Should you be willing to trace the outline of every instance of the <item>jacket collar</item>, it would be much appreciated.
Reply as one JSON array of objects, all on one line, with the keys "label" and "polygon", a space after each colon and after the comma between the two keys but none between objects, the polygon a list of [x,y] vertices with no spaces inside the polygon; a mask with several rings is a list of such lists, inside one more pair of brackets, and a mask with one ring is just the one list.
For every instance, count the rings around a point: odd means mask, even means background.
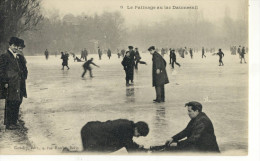
[{"label": "jacket collar", "polygon": [[10,53],[15,59],[17,55],[16,53],[15,53],[9,48],[8,51],[9,55]]}]

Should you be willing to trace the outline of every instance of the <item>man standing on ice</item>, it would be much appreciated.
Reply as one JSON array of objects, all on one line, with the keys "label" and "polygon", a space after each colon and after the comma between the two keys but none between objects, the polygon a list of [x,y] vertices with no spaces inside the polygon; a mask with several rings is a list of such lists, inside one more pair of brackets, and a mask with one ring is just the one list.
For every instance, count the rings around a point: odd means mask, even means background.
[{"label": "man standing on ice", "polygon": [[102,51],[98,46],[98,50],[99,60],[101,60],[102,56]]},{"label": "man standing on ice", "polygon": [[87,71],[88,70],[90,74],[90,77],[93,77],[92,72],[92,67],[91,69],[90,64],[93,64],[95,66],[100,67],[94,63],[93,62],[93,58],[91,58],[91,59],[84,63],[83,66],[84,71],[82,75],[82,79],[84,77]]},{"label": "man standing on ice", "polygon": [[9,43],[9,48],[6,53],[1,55],[0,58],[0,83],[4,84],[4,88],[8,89],[7,90],[6,102],[5,109],[4,124],[6,125],[6,129],[13,130],[18,128],[20,126],[17,124],[19,113],[19,109],[22,102],[22,99],[25,95],[23,85],[23,80],[24,82],[27,76],[27,72],[26,74],[27,69],[21,67],[26,67],[25,64],[26,62],[22,55],[21,50],[25,47],[24,42],[24,41],[16,37],[11,37]]},{"label": "man standing on ice", "polygon": [[46,58],[46,60],[48,60],[49,54],[48,50],[46,49],[44,53]]},{"label": "man standing on ice", "polygon": [[122,59],[124,60],[120,63],[123,65],[125,72],[126,76],[125,78],[126,82],[126,86],[127,86],[131,85],[129,83],[130,80],[133,80],[133,65],[130,55],[129,51],[127,51],[124,58]]},{"label": "man standing on ice", "polygon": [[245,47],[243,47],[240,54],[240,59],[241,59],[240,63],[242,64],[242,60],[244,60],[244,63],[246,63],[245,58],[244,54],[245,55],[246,54],[245,49]]},{"label": "man standing on ice", "polygon": [[202,58],[205,57],[206,58],[205,54],[205,50],[203,46],[202,49]]},{"label": "man standing on ice", "polygon": [[164,85],[168,83],[170,83],[169,82],[166,70],[166,62],[160,54],[155,51],[155,47],[153,46],[152,46],[148,48],[148,50],[153,57],[152,59],[153,63],[152,73],[153,85],[155,87],[156,93],[156,99],[152,101],[154,101],[156,103],[165,102],[165,94]]},{"label": "man standing on ice", "polygon": [[133,49],[133,46],[129,46],[128,49],[129,47],[129,51],[128,51],[130,55],[130,62],[131,66],[129,66],[130,68],[129,69],[129,73],[133,74],[132,75],[130,81],[131,79],[131,83],[133,83],[134,76],[134,72],[135,60],[135,53]]},{"label": "man standing on ice", "polygon": [[111,51],[112,50],[108,49],[107,54],[108,58],[110,59],[111,55]]}]

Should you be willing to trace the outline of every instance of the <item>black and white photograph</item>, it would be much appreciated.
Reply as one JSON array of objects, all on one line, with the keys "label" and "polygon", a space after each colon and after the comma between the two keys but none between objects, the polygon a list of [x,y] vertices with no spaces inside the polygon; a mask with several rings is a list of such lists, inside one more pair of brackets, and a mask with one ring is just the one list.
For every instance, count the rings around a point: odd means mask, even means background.
[{"label": "black and white photograph", "polygon": [[249,44],[249,14],[250,4],[248,0],[111,0],[0,0],[0,155],[88,155],[108,155],[183,156],[246,156],[250,153],[249,142],[249,108],[260,108],[249,106],[249,70],[253,52]]}]

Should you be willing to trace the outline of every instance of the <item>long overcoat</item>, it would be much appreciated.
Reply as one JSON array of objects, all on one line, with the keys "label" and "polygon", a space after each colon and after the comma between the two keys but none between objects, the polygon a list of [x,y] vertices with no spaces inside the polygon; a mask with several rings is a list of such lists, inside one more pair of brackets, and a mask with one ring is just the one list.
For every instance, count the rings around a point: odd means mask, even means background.
[{"label": "long overcoat", "polygon": [[97,121],[89,122],[85,125],[83,127],[81,130],[81,135],[83,147],[85,151],[100,152],[113,152],[118,150],[124,147],[129,151],[133,151],[139,147],[138,144],[137,144],[133,142],[134,130],[134,122],[124,119],[120,119],[116,120],[103,122]]},{"label": "long overcoat", "polygon": [[[169,82],[166,70],[166,63],[162,56],[156,52],[153,55],[152,62],[153,60],[152,76],[153,86],[159,86],[169,83]],[[160,71],[160,73],[158,74],[156,74],[156,70],[159,69]]]},{"label": "long overcoat", "polygon": [[6,99],[9,101],[21,101],[20,89],[21,83],[21,71],[20,71],[18,59],[15,58],[12,53],[8,50],[7,53],[1,55],[0,58],[0,81],[5,84],[8,84],[8,91],[7,89],[8,94]]},{"label": "long overcoat", "polygon": [[24,56],[20,54],[17,54],[18,58],[18,62],[21,74],[21,87],[20,85],[21,92],[21,96],[27,98],[26,82],[26,81],[28,74],[28,70],[26,64],[27,62]]},{"label": "long overcoat", "polygon": [[190,121],[185,129],[176,135],[172,137],[175,142],[176,142],[186,137],[188,138],[178,143],[178,147],[180,150],[197,152],[195,151],[210,152],[219,152],[219,149],[214,132],[214,128],[212,123],[205,113],[201,112],[200,112],[197,117],[196,117]]}]

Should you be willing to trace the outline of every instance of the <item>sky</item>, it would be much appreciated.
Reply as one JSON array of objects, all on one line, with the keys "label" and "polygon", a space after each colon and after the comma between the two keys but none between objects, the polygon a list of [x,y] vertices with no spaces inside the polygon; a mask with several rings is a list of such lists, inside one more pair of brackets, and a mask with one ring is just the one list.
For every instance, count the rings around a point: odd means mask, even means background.
[{"label": "sky", "polygon": [[[170,17],[177,18],[186,18],[196,12],[203,13],[203,18],[207,19],[211,21],[216,21],[224,17],[224,16],[228,7],[230,17],[234,19],[243,18],[241,12],[246,12],[245,8],[247,7],[247,0],[42,0],[42,4],[45,16],[51,15],[49,14],[54,11],[58,11],[61,16],[65,15],[70,13],[74,15],[79,15],[83,13],[88,14],[86,15],[100,14],[106,11],[110,12],[119,11],[123,16],[127,25],[132,25],[141,22],[143,23],[158,22]],[[135,8],[137,6],[163,6],[198,6],[198,10],[185,9],[187,10],[177,9],[157,9],[153,10],[145,9],[127,9],[131,7]]]}]

